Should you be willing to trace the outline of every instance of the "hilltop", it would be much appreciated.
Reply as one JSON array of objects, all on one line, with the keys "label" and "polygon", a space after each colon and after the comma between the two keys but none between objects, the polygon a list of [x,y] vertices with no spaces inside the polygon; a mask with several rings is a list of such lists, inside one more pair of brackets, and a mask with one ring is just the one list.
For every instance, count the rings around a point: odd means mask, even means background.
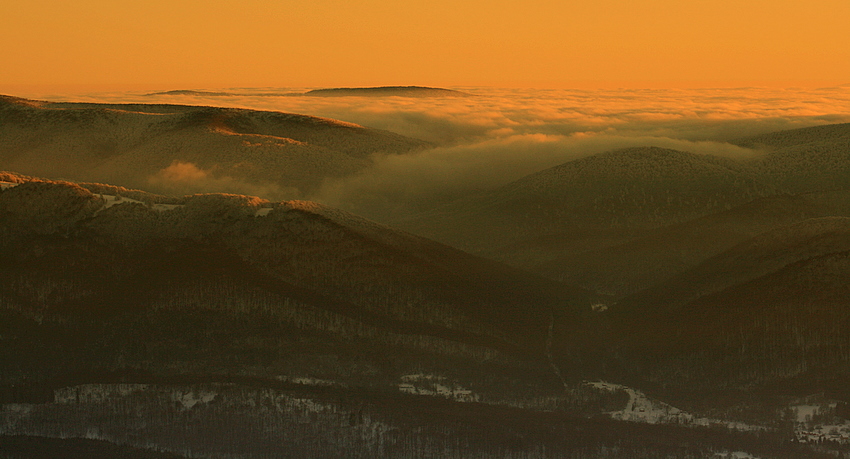
[{"label": "hilltop", "polygon": [[769,181],[787,192],[796,193],[850,188],[850,122],[775,132],[736,141],[739,145],[763,149],[767,154],[762,158],[753,162],[754,172],[764,180]]},{"label": "hilltop", "polygon": [[404,97],[421,98],[470,97],[474,95],[460,91],[434,87],[412,86],[381,86],[376,87],[323,88],[311,90],[304,92],[233,92],[190,90],[173,90],[150,93],[145,95],[152,96],[166,95],[185,96],[234,97],[239,96],[262,97],[296,97],[300,96],[319,97]]},{"label": "hilltop", "polygon": [[312,90],[303,94],[307,96],[324,97],[344,97],[348,96],[367,97],[469,97],[473,95],[471,94],[459,91],[433,87],[411,86],[383,86],[379,87],[328,88]]},{"label": "hilltop", "polygon": [[261,194],[274,198],[297,198],[314,191],[325,178],[348,176],[370,165],[372,155],[402,153],[428,147],[428,143],[387,132],[329,119],[276,112],[194,106],[158,104],[117,104],[55,103],[2,96],[0,100],[0,160],[6,168],[33,175],[82,181],[119,183],[132,187],[173,194],[209,191]]},{"label": "hilltop", "polygon": [[477,253],[524,266],[542,262],[534,252],[544,252],[547,257],[599,248],[636,237],[648,230],[686,221],[723,210],[772,193],[771,188],[751,178],[744,167],[729,159],[653,147],[640,147],[614,151],[575,160],[532,174],[497,189],[464,199],[396,224],[410,231]]}]

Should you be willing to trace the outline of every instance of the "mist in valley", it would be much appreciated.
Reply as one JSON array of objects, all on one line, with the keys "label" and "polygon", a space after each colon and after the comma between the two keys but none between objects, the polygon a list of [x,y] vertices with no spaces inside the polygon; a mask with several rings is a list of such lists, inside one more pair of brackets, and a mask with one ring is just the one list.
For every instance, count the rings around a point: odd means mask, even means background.
[{"label": "mist in valley", "polygon": [[[310,199],[382,221],[394,222],[471,194],[496,188],[519,178],[568,161],[616,149],[652,146],[747,161],[764,153],[757,148],[746,148],[729,142],[754,135],[783,130],[850,121],[850,89],[843,87],[814,89],[736,88],[704,89],[624,89],[548,90],[462,87],[469,97],[324,97],[290,96],[306,92],[311,88],[204,88],[202,92],[167,94],[152,91],[81,93],[31,93],[24,96],[59,102],[177,104],[271,110],[330,118],[388,131],[428,142],[431,146],[396,155],[376,150],[364,163],[324,178],[319,185],[308,187],[260,179],[219,166],[212,159],[200,164],[173,150],[173,162],[153,174],[133,178],[133,184],[153,192],[180,194],[203,192],[233,192],[273,199]],[[209,155],[215,155],[216,144],[206,144]]]}]

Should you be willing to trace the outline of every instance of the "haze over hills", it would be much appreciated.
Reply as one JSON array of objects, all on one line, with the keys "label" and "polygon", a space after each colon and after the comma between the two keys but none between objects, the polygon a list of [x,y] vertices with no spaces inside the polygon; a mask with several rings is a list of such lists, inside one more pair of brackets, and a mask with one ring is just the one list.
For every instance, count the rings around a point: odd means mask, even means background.
[{"label": "haze over hills", "polygon": [[171,105],[58,103],[32,101],[4,96],[0,100],[0,158],[6,167],[28,174],[87,181],[120,183],[128,186],[169,193],[186,193],[211,190],[259,194],[272,197],[299,197],[314,190],[325,178],[345,176],[370,165],[370,155],[401,153],[426,147],[427,143],[383,131],[369,129],[349,123],[307,116],[236,109]]},{"label": "haze over hills", "polygon": [[620,150],[579,159],[539,172],[481,195],[458,201],[399,224],[404,228],[471,251],[521,265],[541,263],[541,256],[550,257],[598,248],[629,239],[646,231],[717,212],[773,193],[772,188],[751,178],[743,166],[724,158],[652,147]]},{"label": "haze over hills", "polygon": [[734,143],[744,146],[764,149],[767,153],[765,157],[753,162],[754,171],[765,181],[769,181],[784,190],[792,193],[836,189],[847,189],[850,185],[850,123],[825,125],[793,130],[780,131],[738,140]]},{"label": "haze over hills", "polygon": [[620,150],[579,159],[528,176],[513,183],[460,200],[420,216],[397,222],[401,227],[477,253],[609,294],[620,295],[640,290],[683,271],[759,233],[807,218],[848,215],[847,191],[850,174],[850,151],[848,123],[785,131],[739,140],[740,144],[764,150],[763,157],[737,160],[650,147]]},{"label": "haze over hills", "polygon": [[734,143],[742,146],[778,149],[805,145],[830,144],[844,140],[850,139],[850,123],[842,123],[838,124],[830,124],[798,129],[777,131],[755,136],[735,140]]}]

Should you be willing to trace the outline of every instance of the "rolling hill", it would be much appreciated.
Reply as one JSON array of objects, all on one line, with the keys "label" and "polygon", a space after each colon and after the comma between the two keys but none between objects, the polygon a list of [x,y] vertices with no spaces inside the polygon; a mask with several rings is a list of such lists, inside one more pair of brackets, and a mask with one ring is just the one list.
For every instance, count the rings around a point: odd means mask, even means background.
[{"label": "rolling hill", "polygon": [[682,406],[710,406],[711,397],[723,397],[712,402],[718,407],[736,400],[740,405],[773,404],[805,392],[826,392],[839,399],[849,395],[842,383],[850,372],[848,329],[850,294],[847,281],[850,277],[850,217],[825,217],[806,220],[760,234],[658,285],[625,297],[609,308],[611,354],[623,358],[611,367],[640,378],[646,387],[655,386],[655,393]]},{"label": "rolling hill", "polygon": [[621,301],[626,304],[643,304],[639,307],[644,313],[649,305],[670,310],[700,298],[775,272],[787,266],[807,259],[850,250],[850,217],[822,217],[805,220],[771,230],[749,239],[701,263],[695,267],[657,286],[640,291]]},{"label": "rolling hill", "polygon": [[844,123],[781,131],[735,141],[742,146],[761,148],[767,150],[767,155],[753,163],[755,172],[781,189],[791,193],[850,188],[850,123]]},{"label": "rolling hill", "polygon": [[[6,388],[23,380],[33,382],[85,372],[98,372],[134,368],[162,375],[189,373],[268,375],[269,370],[281,377],[311,377],[370,387],[397,384],[399,375],[440,361],[433,356],[421,361],[412,355],[444,354],[473,361],[485,354],[543,374],[558,386],[545,361],[545,336],[554,310],[571,318],[588,309],[595,296],[345,213],[303,200],[275,203],[238,195],[198,195],[157,203],[156,196],[114,197],[103,186],[22,179],[16,186],[7,185],[0,195],[0,251],[6,262],[0,270],[1,301],[9,319],[3,327]],[[75,344],[56,347],[43,333],[52,333]]]},{"label": "rolling hill", "polygon": [[616,340],[619,351],[629,367],[655,395],[680,406],[698,410],[720,410],[731,407],[770,409],[797,397],[820,393],[834,400],[847,400],[849,396],[846,383],[850,370],[850,344],[847,333],[850,292],[847,281],[850,276],[850,252],[844,251],[817,255],[791,263],[776,270],[751,279],[742,276],[742,282],[679,305],[670,305],[674,310],[665,312],[637,312],[635,300],[624,301],[621,306],[630,310],[613,319],[613,337],[626,328],[631,333]]},{"label": "rolling hill", "polygon": [[173,194],[212,191],[260,194],[275,198],[298,197],[315,189],[323,179],[351,174],[371,164],[370,155],[400,153],[427,147],[428,143],[335,120],[274,112],[176,105],[55,103],[1,96],[0,101],[0,160],[5,168],[26,174],[94,182],[120,183],[126,186]]},{"label": "rolling hill", "polygon": [[850,191],[842,191],[807,193],[796,195],[784,194],[760,198],[725,211],[651,231],[644,236],[607,248],[554,259],[534,267],[534,271],[551,278],[577,284],[589,289],[616,296],[623,296],[652,287],[762,233],[813,218],[837,216],[850,216]]},{"label": "rolling hill", "polygon": [[[0,442],[23,452],[67,448],[74,451],[122,451],[142,457],[152,451],[187,456],[273,457],[282,453],[305,457],[438,455],[545,457],[548,453],[596,456],[616,448],[623,456],[708,457],[730,448],[759,452],[768,457],[817,457],[805,444],[788,448],[784,431],[749,432],[675,424],[651,425],[611,419],[611,413],[633,410],[635,390],[587,382],[591,378],[610,377],[654,387],[663,371],[683,371],[664,394],[681,401],[682,386],[698,374],[682,363],[680,347],[665,348],[646,336],[646,320],[624,320],[618,304],[600,310],[605,298],[475,256],[332,208],[305,201],[272,202],[243,195],[213,194],[170,197],[101,184],[58,182],[2,172],[0,190],[0,306],[5,319],[0,325]],[[811,236],[845,226],[837,219],[794,233]],[[772,371],[785,371],[782,362],[773,362],[758,371],[762,382],[775,382]],[[706,352],[716,356],[727,350],[727,341],[712,342]],[[825,259],[823,264],[843,277],[841,259]],[[61,439],[37,444],[32,435]],[[683,324],[683,316],[671,317],[669,324]]]},{"label": "rolling hill", "polygon": [[497,189],[470,196],[396,224],[404,229],[498,260],[609,295],[624,296],[656,284],[765,231],[810,218],[848,215],[847,191],[850,187],[850,124],[838,124],[771,133],[735,141],[738,145],[763,150],[763,155],[751,160],[736,160],[651,147],[629,148],[572,161],[528,176]]},{"label": "rolling hill", "polygon": [[718,212],[772,193],[772,189],[750,178],[745,167],[727,159],[653,147],[643,147],[614,151],[568,162],[531,175],[487,193],[455,202],[407,221],[396,223],[402,228],[476,253],[520,266],[530,267],[560,256],[589,251],[629,240],[651,230]]},{"label": "rolling hill", "polygon": [[[560,283],[311,201],[273,201],[240,194],[159,195],[98,183],[54,181],[0,172],[0,442],[24,451],[40,449],[27,435],[104,440],[110,443],[56,441],[52,444],[81,451],[118,449],[143,456],[154,450],[193,456],[273,457],[283,444],[291,454],[311,457],[405,455],[546,457],[542,450],[592,456],[622,448],[622,457],[709,457],[743,443],[763,457],[812,457],[828,451],[788,441],[797,426],[788,406],[818,393],[831,414],[850,401],[846,383],[850,374],[850,196],[846,184],[846,124],[765,135],[740,142],[765,149],[765,157],[744,162],[651,147],[619,150],[565,163],[477,196],[471,196],[404,222],[404,229],[517,265],[532,267]],[[334,121],[268,112],[161,105],[108,106],[51,103],[5,98],[0,130],[30,134],[0,137],[0,144],[33,147],[4,149],[9,165],[44,153],[44,167],[96,174],[114,168],[163,179],[160,169],[146,170],[141,158],[157,157],[170,168],[167,144],[209,149],[181,160],[196,167],[176,170],[220,180],[213,185],[255,183],[272,174],[293,174],[276,182],[309,189],[315,177],[294,171],[254,171],[242,163],[224,167],[230,153],[210,154],[223,137],[249,143],[266,140],[327,153],[328,171],[345,174],[369,162],[370,144],[412,149],[421,143]],[[623,420],[657,420],[648,397],[679,425],[640,426]],[[711,419],[701,431],[679,407]],[[139,147],[122,153],[106,140]],[[850,429],[850,420],[830,414],[839,427]],[[742,419],[759,425],[730,428]]]}]

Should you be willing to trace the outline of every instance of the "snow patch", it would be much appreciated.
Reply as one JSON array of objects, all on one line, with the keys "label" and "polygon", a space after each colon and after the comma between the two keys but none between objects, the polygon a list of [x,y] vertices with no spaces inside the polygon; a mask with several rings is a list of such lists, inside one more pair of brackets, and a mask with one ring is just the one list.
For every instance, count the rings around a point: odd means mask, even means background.
[{"label": "snow patch", "polygon": [[752,455],[746,452],[740,451],[730,452],[715,453],[713,457],[717,459],[758,459],[758,457]]},{"label": "snow patch", "polygon": [[810,428],[799,424],[795,430],[795,436],[798,442],[803,443],[812,443],[835,442],[844,445],[850,444],[850,420],[840,424],[827,424],[817,425]]},{"label": "snow patch", "polygon": [[314,413],[335,412],[336,408],[335,406],[323,403],[316,402],[315,400],[307,398],[285,398],[285,405],[288,410],[297,409],[309,413]]},{"label": "snow patch", "polygon": [[118,397],[124,397],[134,393],[146,390],[149,386],[145,384],[86,384],[62,388],[54,390],[54,403],[65,404],[73,404],[93,402],[101,402]]},{"label": "snow patch", "polygon": [[814,443],[833,442],[844,445],[850,444],[850,422],[834,415],[834,411],[837,406],[836,402],[826,402],[821,404],[799,404],[788,406],[795,416],[795,437],[799,443]]},{"label": "snow patch", "polygon": [[612,419],[652,424],[676,424],[696,426],[722,426],[729,429],[740,431],[760,431],[767,430],[766,427],[747,424],[740,422],[698,417],[663,402],[650,398],[642,392],[627,386],[600,381],[585,382],[585,384],[598,390],[610,392],[623,391],[629,396],[629,400],[622,410],[607,413]]},{"label": "snow patch", "polygon": [[117,204],[128,203],[135,203],[144,204],[140,201],[115,195],[95,194],[95,196],[102,198],[105,202],[103,209],[109,208]]},{"label": "snow patch", "polygon": [[479,396],[471,391],[446,378],[441,376],[421,374],[411,374],[400,377],[401,381],[398,385],[399,390],[404,393],[417,395],[436,396],[452,399],[459,402],[478,402]]},{"label": "snow patch", "polygon": [[338,387],[348,387],[343,384],[330,380],[326,380],[308,377],[293,377],[281,375],[276,377],[277,380],[284,382],[288,382],[296,384],[306,385],[310,386],[327,387],[337,386]]},{"label": "snow patch", "polygon": [[171,400],[181,405],[186,409],[190,409],[200,403],[206,404],[214,400],[218,394],[217,392],[200,390],[188,390],[186,391],[175,391],[171,393]]},{"label": "snow patch", "polygon": [[11,182],[0,181],[0,190],[3,190],[17,186],[20,184]]},{"label": "snow patch", "polygon": [[[145,203],[141,201],[116,195],[100,194],[94,194],[104,200],[105,204],[98,212],[116,205],[127,203],[136,203],[145,205]],[[153,210],[159,212],[167,212],[185,206],[181,204],[153,204],[148,207]],[[263,217],[268,215],[274,208],[261,208],[256,210],[254,215],[258,217]],[[18,184],[8,184],[14,186]],[[8,183],[6,182],[0,182],[1,183]]]},{"label": "snow patch", "polygon": [[817,415],[820,410],[820,405],[795,405],[790,408],[796,413],[796,421],[801,423],[804,422],[811,421],[814,416]]}]

